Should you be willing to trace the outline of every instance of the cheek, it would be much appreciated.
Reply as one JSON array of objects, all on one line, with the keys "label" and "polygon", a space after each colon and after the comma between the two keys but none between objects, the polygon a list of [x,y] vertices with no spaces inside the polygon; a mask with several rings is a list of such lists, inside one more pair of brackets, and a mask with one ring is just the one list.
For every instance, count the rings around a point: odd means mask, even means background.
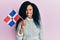
[{"label": "cheek", "polygon": [[28,16],[32,16],[33,14],[33,12],[32,11],[28,12],[26,10],[26,15]]},{"label": "cheek", "polygon": [[33,11],[30,11],[31,14],[33,14]]}]

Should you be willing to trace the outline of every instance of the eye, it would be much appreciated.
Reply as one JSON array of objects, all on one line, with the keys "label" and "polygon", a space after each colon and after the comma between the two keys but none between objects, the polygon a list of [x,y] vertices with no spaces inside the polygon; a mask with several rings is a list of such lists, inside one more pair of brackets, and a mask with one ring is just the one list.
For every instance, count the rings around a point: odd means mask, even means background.
[{"label": "eye", "polygon": [[28,9],[31,11],[33,9]]},{"label": "eye", "polygon": [[31,8],[30,10],[32,10]]}]

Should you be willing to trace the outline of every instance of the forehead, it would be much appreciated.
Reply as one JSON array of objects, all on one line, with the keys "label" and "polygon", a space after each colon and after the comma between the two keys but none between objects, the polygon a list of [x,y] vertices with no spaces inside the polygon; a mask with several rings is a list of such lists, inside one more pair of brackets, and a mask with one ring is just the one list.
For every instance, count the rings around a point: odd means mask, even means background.
[{"label": "forehead", "polygon": [[27,8],[28,9],[32,9],[33,8],[32,5],[28,5]]}]

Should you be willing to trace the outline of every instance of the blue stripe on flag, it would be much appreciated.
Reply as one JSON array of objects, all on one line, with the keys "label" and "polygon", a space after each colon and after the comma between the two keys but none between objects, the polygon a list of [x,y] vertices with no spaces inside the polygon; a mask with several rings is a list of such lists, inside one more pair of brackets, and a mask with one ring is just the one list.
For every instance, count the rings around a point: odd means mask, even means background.
[{"label": "blue stripe on flag", "polygon": [[13,9],[9,15],[12,17],[16,14],[16,13]]},{"label": "blue stripe on flag", "polygon": [[9,22],[9,26],[11,27],[16,23],[12,20],[13,21]]}]

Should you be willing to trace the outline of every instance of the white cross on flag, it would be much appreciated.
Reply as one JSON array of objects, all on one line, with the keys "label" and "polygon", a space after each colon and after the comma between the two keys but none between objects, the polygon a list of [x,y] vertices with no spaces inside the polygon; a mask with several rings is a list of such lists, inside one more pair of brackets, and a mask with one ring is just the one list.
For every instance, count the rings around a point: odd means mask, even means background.
[{"label": "white cross on flag", "polygon": [[12,10],[9,14],[10,15],[8,15],[4,18],[4,22],[7,23],[11,28],[21,17],[14,11],[16,10]]}]

